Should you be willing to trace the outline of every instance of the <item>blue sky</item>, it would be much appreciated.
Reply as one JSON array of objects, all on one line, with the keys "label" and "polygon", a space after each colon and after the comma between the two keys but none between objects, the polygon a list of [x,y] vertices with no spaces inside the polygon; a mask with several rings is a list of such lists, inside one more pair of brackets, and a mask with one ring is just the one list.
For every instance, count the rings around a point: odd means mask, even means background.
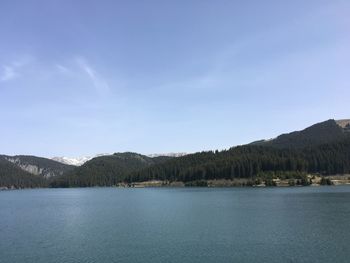
[{"label": "blue sky", "polygon": [[30,0],[26,1],[0,0],[0,152],[6,154],[30,154],[44,156],[73,156],[128,151],[145,153],[190,152],[213,149],[222,149],[264,138],[270,138],[282,133],[304,128],[310,124],[332,118],[350,118],[350,2],[314,0],[274,1],[187,1],[110,1]]}]

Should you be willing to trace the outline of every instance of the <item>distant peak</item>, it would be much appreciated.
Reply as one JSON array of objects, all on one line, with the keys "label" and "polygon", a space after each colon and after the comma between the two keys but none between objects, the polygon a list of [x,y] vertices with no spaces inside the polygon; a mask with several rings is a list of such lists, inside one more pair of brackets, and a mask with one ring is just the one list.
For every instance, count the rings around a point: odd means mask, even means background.
[{"label": "distant peak", "polygon": [[97,154],[93,156],[89,156],[73,157],[67,157],[63,156],[59,157],[55,157],[51,158],[52,160],[65,164],[77,166],[81,166],[82,165],[86,162],[96,157],[104,156],[107,155],[111,155],[108,153],[104,153],[102,154]]}]

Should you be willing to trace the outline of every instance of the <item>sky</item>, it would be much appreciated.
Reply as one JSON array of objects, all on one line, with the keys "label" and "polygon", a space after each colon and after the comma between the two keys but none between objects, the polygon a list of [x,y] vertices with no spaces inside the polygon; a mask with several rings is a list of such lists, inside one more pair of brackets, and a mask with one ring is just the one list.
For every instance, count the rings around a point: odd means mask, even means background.
[{"label": "sky", "polygon": [[230,147],[304,128],[314,123],[330,119],[350,118],[350,1],[300,0],[287,1],[275,0],[214,1],[200,0],[137,0],[120,1],[110,0],[0,0],[0,153],[9,155],[28,154],[48,157],[59,156],[77,156],[129,151],[144,153],[193,152],[205,150],[226,149]]}]

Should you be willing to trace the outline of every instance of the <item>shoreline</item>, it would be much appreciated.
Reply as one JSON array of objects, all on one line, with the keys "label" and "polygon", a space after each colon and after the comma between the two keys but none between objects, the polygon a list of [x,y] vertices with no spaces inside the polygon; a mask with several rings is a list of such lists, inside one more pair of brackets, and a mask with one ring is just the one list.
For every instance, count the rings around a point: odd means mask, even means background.
[{"label": "shoreline", "polygon": [[[266,181],[261,181],[257,184],[253,183],[251,179],[244,179],[228,180],[224,179],[212,180],[202,180],[187,182],[177,181],[173,182],[157,180],[147,181],[142,182],[124,183],[120,183],[115,187],[124,188],[138,188],[161,187],[198,187],[217,188],[228,187],[226,188],[235,187],[251,187],[255,188],[266,187],[303,187],[312,186],[310,187],[326,186],[350,185],[350,177],[347,175],[339,179],[339,176],[327,177],[326,179],[322,179],[322,177],[316,177],[307,179],[310,181],[303,182],[298,179],[274,179]],[[256,179],[252,180],[256,182]]]},{"label": "shoreline", "polygon": [[17,188],[13,186],[9,187],[4,186],[0,187],[0,191],[18,190],[27,189],[48,189],[83,188],[105,187],[124,188],[187,188],[191,187],[214,188],[243,188],[248,187],[253,188],[278,187],[276,188],[291,187],[305,187],[334,186],[350,185],[350,175],[337,175],[324,177],[309,175],[306,182],[299,179],[283,179],[275,178],[276,179],[261,180],[260,178],[240,179],[229,180],[225,179],[207,180],[200,180],[187,182],[177,181],[169,182],[171,181],[154,180],[148,181],[127,183],[123,182],[114,185],[98,186],[100,185],[92,186],[60,187],[35,187]]},{"label": "shoreline", "polygon": [[[101,186],[81,187],[69,187],[72,188],[109,188],[107,187],[116,188],[137,188],[135,189],[142,188],[294,188],[315,187],[329,187],[346,186],[350,186],[350,182],[345,184],[327,185],[311,184],[313,185],[304,186],[300,185],[296,186],[140,186],[142,185],[136,186]],[[35,188],[38,189],[54,189],[52,188]],[[57,189],[70,189],[68,188],[54,188]]]},{"label": "shoreline", "polygon": [[51,187],[29,188],[24,188],[4,189],[3,186],[0,190],[0,192],[17,191],[22,190],[26,190],[47,189],[68,189],[101,188],[107,188],[126,189],[130,188],[134,189],[155,188],[214,188],[257,188],[255,189],[264,188],[304,188],[313,187],[311,188],[318,187],[331,187],[346,186],[350,186],[350,182],[345,184],[327,185],[317,185],[315,184],[307,186],[142,186],[136,187],[108,186],[99,186],[77,187],[57,187],[55,188]]}]

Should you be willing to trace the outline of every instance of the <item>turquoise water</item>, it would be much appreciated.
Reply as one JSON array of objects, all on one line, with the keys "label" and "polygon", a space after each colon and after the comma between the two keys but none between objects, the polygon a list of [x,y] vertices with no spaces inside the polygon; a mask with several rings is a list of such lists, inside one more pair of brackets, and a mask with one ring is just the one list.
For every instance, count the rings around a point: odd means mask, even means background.
[{"label": "turquoise water", "polygon": [[192,188],[171,188],[124,189],[110,188],[20,190],[0,192],[0,262],[31,262],[35,263],[64,262],[219,262],[350,262],[350,187],[338,186],[336,187],[272,188],[232,188],[228,189]]}]

